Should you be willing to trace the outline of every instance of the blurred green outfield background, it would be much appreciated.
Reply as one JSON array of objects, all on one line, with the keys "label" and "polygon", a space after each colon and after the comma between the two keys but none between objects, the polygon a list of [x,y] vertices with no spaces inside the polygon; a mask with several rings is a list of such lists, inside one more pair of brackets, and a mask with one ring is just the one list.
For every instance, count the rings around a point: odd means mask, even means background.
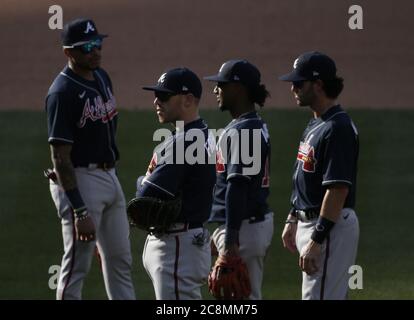
[{"label": "blurred green outfield background", "polygon": [[[414,234],[413,230],[414,220],[411,203],[414,189],[414,172],[410,161],[414,158],[413,137],[414,111],[371,110],[349,110],[360,132],[360,153],[357,198],[357,213],[360,219],[361,235],[357,262],[363,269],[363,289],[350,291],[350,299],[414,299]],[[62,250],[60,226],[48,189],[47,181],[43,178],[42,171],[50,165],[45,116],[43,112],[25,112],[0,112],[0,115],[0,270],[0,299],[54,299],[55,292],[48,287],[50,265],[60,265]],[[301,133],[311,115],[309,110],[263,110],[262,116],[268,123],[272,141],[271,186],[270,206],[275,210],[275,232],[272,245],[266,261],[263,291],[265,299],[299,299],[301,275],[297,266],[297,255],[292,255],[282,248],[280,237],[289,204],[292,167]],[[127,200],[133,197],[136,177],[145,172],[155,144],[152,140],[152,134],[159,125],[153,112],[121,111],[118,135],[118,143],[121,153],[121,160],[118,170]],[[154,299],[152,284],[142,266],[141,255],[145,235],[133,229],[131,240],[134,260],[133,277],[138,299]],[[85,284],[84,299],[106,299],[101,273],[95,260]],[[230,120],[229,115],[210,110],[201,112],[212,128],[222,128]],[[204,289],[205,297],[210,298]]]}]

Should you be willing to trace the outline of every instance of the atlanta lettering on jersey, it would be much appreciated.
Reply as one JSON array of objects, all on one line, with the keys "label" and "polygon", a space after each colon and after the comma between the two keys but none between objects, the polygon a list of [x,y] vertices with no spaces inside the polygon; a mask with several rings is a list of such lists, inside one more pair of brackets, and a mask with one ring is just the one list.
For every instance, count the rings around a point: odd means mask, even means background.
[{"label": "atlanta lettering on jersey", "polygon": [[115,98],[108,86],[107,90],[110,99],[106,103],[103,101],[101,96],[97,96],[93,98],[93,103],[90,98],[86,99],[83,109],[82,116],[78,124],[78,127],[81,128],[85,126],[87,120],[89,119],[94,122],[100,119],[104,123],[106,123],[114,118],[118,113],[116,109],[116,103]]},{"label": "atlanta lettering on jersey", "polygon": [[157,153],[154,153],[147,170],[146,175],[146,176],[150,176],[155,169],[157,165]]},{"label": "atlanta lettering on jersey", "polygon": [[297,160],[301,161],[302,163],[302,167],[303,171],[312,173],[315,172],[315,169],[317,161],[314,155],[314,147],[309,144],[306,142],[301,142],[299,148],[299,150],[297,156]]},{"label": "atlanta lettering on jersey", "polygon": [[216,153],[216,171],[217,173],[221,173],[225,172],[225,167],[226,161],[223,157],[221,150],[218,149]]}]

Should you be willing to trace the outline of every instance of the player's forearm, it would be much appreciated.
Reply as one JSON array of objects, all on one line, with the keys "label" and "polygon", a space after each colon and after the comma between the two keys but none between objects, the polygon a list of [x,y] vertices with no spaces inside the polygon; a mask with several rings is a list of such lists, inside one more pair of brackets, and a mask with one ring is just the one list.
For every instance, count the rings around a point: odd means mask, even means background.
[{"label": "player's forearm", "polygon": [[59,183],[65,191],[70,190],[77,188],[76,178],[74,168],[71,159],[70,155],[71,149],[71,145],[65,145],[57,146],[51,145],[51,157],[58,179]]},{"label": "player's forearm", "polygon": [[325,218],[335,223],[337,222],[340,216],[341,210],[342,210],[349,190],[347,185],[338,185],[340,184],[331,186],[327,189],[322,203],[321,209],[320,216]]},{"label": "player's forearm", "polygon": [[77,187],[76,178],[74,168],[70,157],[72,146],[70,145],[61,145],[59,146],[51,145],[51,150],[52,160],[57,176],[58,180],[60,184],[64,190],[67,197],[77,218],[83,218],[88,215],[85,204],[79,191]]},{"label": "player's forearm", "polygon": [[225,242],[226,246],[238,245],[238,236],[240,227],[243,219],[246,215],[247,207],[247,199],[248,185],[247,181],[234,179],[229,181],[228,183],[226,195],[226,233]]}]

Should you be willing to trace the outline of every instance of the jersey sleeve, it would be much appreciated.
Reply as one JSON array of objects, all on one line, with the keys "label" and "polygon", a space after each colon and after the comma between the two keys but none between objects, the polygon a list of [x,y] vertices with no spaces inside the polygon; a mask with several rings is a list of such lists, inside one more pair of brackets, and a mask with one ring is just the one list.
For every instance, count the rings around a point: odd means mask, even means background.
[{"label": "jersey sleeve", "polygon": [[167,199],[175,197],[181,189],[185,166],[184,165],[170,164],[162,164],[155,169],[153,173],[142,181],[142,186],[140,190],[138,190],[140,196],[151,196],[156,197],[162,199]]},{"label": "jersey sleeve", "polygon": [[68,143],[72,144],[74,141],[74,131],[75,127],[74,112],[71,102],[70,98],[63,93],[51,93],[46,99],[46,107],[48,127],[48,140],[50,144],[57,142],[64,143]]},{"label": "jersey sleeve", "polygon": [[229,181],[227,186],[225,198],[226,214],[226,227],[235,230],[240,230],[241,224],[243,219],[246,215],[248,205],[247,201],[248,197],[248,188],[249,182],[245,179],[238,178],[234,178]]},{"label": "jersey sleeve", "polygon": [[161,145],[155,152],[156,156],[153,159],[154,163],[150,162],[156,167],[142,180],[142,188],[140,192],[140,196],[154,196],[161,199],[166,199],[175,197],[182,188],[185,174],[185,164],[181,164],[177,163],[176,154],[176,139],[171,139]]},{"label": "jersey sleeve", "polygon": [[333,184],[342,183],[352,185],[353,178],[356,170],[356,160],[358,149],[358,137],[351,125],[345,125],[334,125],[325,139],[327,139],[327,142],[324,156],[323,171],[323,178],[322,185],[326,186]]}]

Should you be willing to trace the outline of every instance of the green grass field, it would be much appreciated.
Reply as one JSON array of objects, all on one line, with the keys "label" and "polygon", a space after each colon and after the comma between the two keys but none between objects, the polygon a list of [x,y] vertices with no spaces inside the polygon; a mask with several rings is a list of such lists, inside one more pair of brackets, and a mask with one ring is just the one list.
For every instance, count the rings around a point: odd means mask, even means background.
[{"label": "green grass field", "polygon": [[[414,174],[409,161],[414,154],[411,142],[414,119],[414,111],[383,111],[351,110],[350,113],[359,130],[361,142],[358,179],[357,210],[360,220],[361,235],[357,262],[363,269],[363,289],[350,291],[350,299],[414,299],[414,233],[411,228],[414,224],[414,218],[410,201],[414,184]],[[0,112],[0,119],[0,202],[0,299],[54,299],[55,292],[48,287],[50,265],[60,265],[62,246],[60,226],[49,192],[47,182],[43,177],[42,170],[51,165],[47,141],[46,120],[44,112]],[[297,255],[292,255],[282,248],[280,237],[289,204],[291,185],[291,171],[301,133],[311,114],[306,110],[284,111],[273,110],[261,112],[263,117],[268,123],[272,141],[271,188],[270,204],[276,214],[274,239],[266,261],[263,289],[265,299],[299,299],[301,275],[297,265]],[[158,125],[154,112],[133,112],[121,111],[118,142],[121,153],[119,175],[127,199],[133,197],[136,177],[145,172],[155,144],[151,137]],[[133,229],[132,244],[134,261],[133,276],[138,299],[154,299],[151,282],[142,266],[141,254],[145,235]],[[85,283],[84,299],[106,299],[101,273],[96,261]],[[213,111],[203,111],[202,114],[212,128],[222,128],[230,120],[228,115]],[[210,298],[204,289],[205,297]]]}]

